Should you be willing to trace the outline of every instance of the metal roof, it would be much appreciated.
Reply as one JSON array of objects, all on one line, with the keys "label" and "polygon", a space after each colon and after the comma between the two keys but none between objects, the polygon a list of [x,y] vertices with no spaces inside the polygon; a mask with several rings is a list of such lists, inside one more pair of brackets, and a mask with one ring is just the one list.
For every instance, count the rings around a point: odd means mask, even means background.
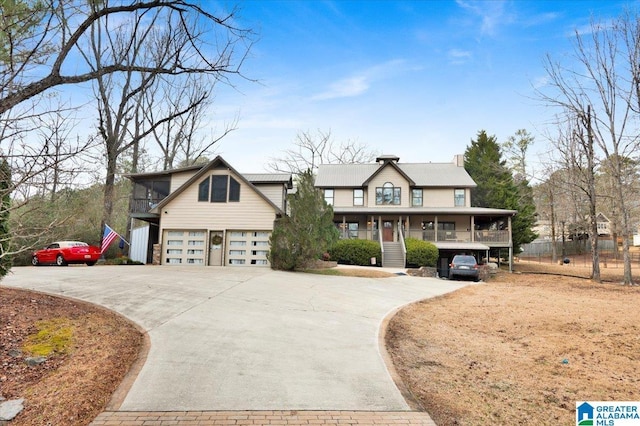
[{"label": "metal roof", "polygon": [[[414,182],[416,187],[461,187],[465,188],[476,187],[475,183],[463,167],[459,167],[452,163],[393,163]],[[362,187],[369,178],[381,168],[386,167],[392,167],[390,163],[383,164],[324,164],[319,166],[315,182],[316,186],[321,188],[334,187]]]},{"label": "metal roof", "polygon": [[286,184],[290,187],[292,187],[292,175],[287,173],[243,173],[242,175],[249,181],[254,184],[278,183],[282,184]]},{"label": "metal roof", "polygon": [[432,242],[439,250],[481,250],[485,251],[490,249],[490,247],[480,243],[474,242],[450,242],[452,241],[440,242]]}]

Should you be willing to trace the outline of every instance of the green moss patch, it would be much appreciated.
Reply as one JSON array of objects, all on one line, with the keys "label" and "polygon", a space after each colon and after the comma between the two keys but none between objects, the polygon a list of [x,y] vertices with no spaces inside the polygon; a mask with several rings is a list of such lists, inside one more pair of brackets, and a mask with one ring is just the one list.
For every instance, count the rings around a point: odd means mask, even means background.
[{"label": "green moss patch", "polygon": [[52,354],[67,354],[71,352],[73,340],[73,326],[69,320],[65,318],[58,318],[44,321],[39,321],[35,324],[38,331],[27,338],[26,342],[23,346],[23,351],[31,354],[35,356],[49,356]]}]

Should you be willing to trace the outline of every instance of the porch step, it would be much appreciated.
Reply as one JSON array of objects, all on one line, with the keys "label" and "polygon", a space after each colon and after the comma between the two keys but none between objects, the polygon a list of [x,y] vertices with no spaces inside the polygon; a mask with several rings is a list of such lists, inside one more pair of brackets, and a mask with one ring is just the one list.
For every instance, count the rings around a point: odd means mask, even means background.
[{"label": "porch step", "polygon": [[382,267],[405,268],[405,261],[401,243],[399,242],[384,242],[383,245],[384,250],[383,263]]}]

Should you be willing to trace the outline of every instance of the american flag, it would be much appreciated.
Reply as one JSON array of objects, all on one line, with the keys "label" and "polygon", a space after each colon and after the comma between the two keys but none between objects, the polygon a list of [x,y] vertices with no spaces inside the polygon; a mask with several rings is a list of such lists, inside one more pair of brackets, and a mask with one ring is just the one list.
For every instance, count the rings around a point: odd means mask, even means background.
[{"label": "american flag", "polygon": [[107,250],[109,246],[116,238],[117,237],[119,237],[119,234],[117,233],[107,225],[105,223],[105,228],[102,240],[101,247],[101,253],[103,253]]}]

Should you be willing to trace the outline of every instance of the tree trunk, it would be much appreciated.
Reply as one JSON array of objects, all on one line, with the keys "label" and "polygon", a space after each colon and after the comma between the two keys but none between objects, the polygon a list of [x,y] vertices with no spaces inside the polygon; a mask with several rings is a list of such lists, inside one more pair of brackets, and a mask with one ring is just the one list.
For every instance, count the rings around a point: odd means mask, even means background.
[{"label": "tree trunk", "polygon": [[[624,276],[624,285],[632,285],[633,283],[632,279],[631,262],[629,250],[629,240],[630,236],[629,227],[629,213],[627,209],[624,196],[623,185],[619,176],[617,177],[617,194],[621,211],[623,252]],[[617,250],[617,238],[614,243]]]},{"label": "tree trunk", "polygon": [[589,195],[589,211],[591,242],[592,264],[592,270],[591,279],[597,283],[601,283],[601,278],[599,260],[598,238],[597,219],[596,201],[595,170],[594,135],[592,125],[591,105],[587,106],[586,117],[584,117],[585,125],[587,131],[586,152],[588,169],[587,178],[587,183]]},{"label": "tree trunk", "polygon": [[109,151],[107,152],[107,170],[105,182],[103,203],[104,207],[101,229],[100,241],[102,241],[103,232],[105,228],[105,224],[110,224],[112,217],[114,200],[115,188],[116,160],[116,156]]},{"label": "tree trunk", "polygon": [[552,242],[551,246],[552,250],[552,262],[553,264],[557,263],[557,256],[556,237],[555,210],[554,201],[553,188],[550,188],[549,194],[550,196],[550,206],[551,228],[551,238]]}]

